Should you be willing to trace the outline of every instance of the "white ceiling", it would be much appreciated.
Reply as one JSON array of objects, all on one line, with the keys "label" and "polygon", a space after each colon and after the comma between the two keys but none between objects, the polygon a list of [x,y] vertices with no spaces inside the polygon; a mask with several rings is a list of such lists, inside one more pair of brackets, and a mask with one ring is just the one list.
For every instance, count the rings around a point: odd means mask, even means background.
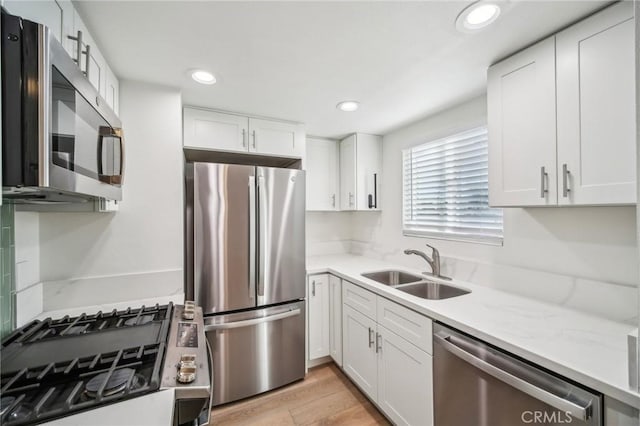
[{"label": "white ceiling", "polygon": [[[304,122],[309,135],[339,137],[355,131],[381,134],[485,92],[486,70],[490,64],[562,28],[608,3],[600,1],[512,1],[495,24],[476,34],[462,34],[455,29],[455,18],[471,1],[389,2],[298,2],[74,1],[107,60],[120,78],[146,81],[183,88],[183,103]],[[194,83],[187,74],[189,68],[201,68],[213,71],[219,82],[211,87]],[[346,99],[358,99],[362,106],[357,112],[347,113],[336,110],[335,104]]]}]

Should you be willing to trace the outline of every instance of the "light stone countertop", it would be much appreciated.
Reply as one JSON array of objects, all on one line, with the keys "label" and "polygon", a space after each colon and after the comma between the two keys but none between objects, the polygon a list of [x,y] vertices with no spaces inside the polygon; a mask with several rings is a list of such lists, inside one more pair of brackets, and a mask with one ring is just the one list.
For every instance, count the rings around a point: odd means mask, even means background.
[{"label": "light stone countertop", "polygon": [[549,304],[466,282],[455,280],[445,283],[471,290],[470,294],[443,300],[427,300],[416,297],[363,277],[361,273],[389,269],[395,269],[420,274],[420,271],[379,260],[346,254],[339,255],[307,257],[307,274],[314,274],[327,272],[342,278],[436,320],[465,332],[523,358],[632,406],[640,409],[640,393],[628,388],[628,363],[627,334],[635,330],[632,326],[604,319],[555,305]]}]

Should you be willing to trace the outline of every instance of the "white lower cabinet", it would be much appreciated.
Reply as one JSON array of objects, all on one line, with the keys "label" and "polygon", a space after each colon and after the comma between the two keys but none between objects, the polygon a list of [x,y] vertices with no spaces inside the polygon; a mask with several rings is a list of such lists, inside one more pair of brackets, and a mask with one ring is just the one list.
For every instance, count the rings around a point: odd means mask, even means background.
[{"label": "white lower cabinet", "polygon": [[433,411],[432,362],[432,357],[412,344],[382,326],[378,325],[376,341],[378,356],[378,381],[377,402],[379,406],[395,424],[416,425],[430,425]]},{"label": "white lower cabinet", "polygon": [[[433,425],[433,408],[432,355],[424,349],[431,350],[430,339],[432,330],[430,320],[400,305],[385,299],[346,281],[342,281],[343,291],[343,369],[351,379],[395,424],[402,425],[429,426]],[[368,310],[368,315],[358,310],[369,303],[353,305],[353,294],[378,301],[376,311]],[[381,324],[398,324],[393,332]],[[407,328],[405,324],[414,324]]]},{"label": "white lower cabinet", "polygon": [[368,397],[375,401],[377,400],[378,382],[378,358],[375,349],[375,335],[377,326],[375,321],[359,312],[347,305],[343,305],[343,369],[347,374],[359,387]]},{"label": "white lower cabinet", "polygon": [[308,301],[309,320],[308,329],[309,333],[308,338],[308,359],[312,360],[330,355],[329,354],[329,274],[309,275],[308,282],[309,286],[308,291]]},{"label": "white lower cabinet", "polygon": [[342,367],[342,310],[342,280],[335,276],[329,275],[329,340],[330,355],[335,363]]}]

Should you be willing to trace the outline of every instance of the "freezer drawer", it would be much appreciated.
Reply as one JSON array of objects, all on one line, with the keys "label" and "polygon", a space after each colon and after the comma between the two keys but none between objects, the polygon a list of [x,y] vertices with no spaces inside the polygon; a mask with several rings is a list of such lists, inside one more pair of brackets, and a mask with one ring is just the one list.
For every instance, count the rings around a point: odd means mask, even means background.
[{"label": "freezer drawer", "polygon": [[434,410],[435,426],[466,425],[491,426],[510,426],[526,424],[602,426],[602,395],[583,388],[522,361],[475,339],[437,323],[434,327]]},{"label": "freezer drawer", "polygon": [[305,301],[290,304],[238,313],[205,318],[205,331],[213,352],[213,406],[237,400],[270,390],[303,378],[305,373]]}]

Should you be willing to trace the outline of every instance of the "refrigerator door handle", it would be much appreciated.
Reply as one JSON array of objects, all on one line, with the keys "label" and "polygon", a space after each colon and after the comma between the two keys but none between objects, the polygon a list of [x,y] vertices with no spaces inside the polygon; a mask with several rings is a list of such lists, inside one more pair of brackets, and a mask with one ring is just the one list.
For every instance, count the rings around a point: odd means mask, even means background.
[{"label": "refrigerator door handle", "polygon": [[251,319],[227,323],[206,325],[204,328],[205,332],[214,330],[229,329],[246,327],[255,325],[279,320],[294,316],[300,315],[301,311],[300,309],[295,309],[289,311],[268,316],[264,317],[256,318]]},{"label": "refrigerator door handle", "polygon": [[249,295],[251,299],[255,298],[256,267],[255,250],[256,252],[256,205],[255,182],[255,176],[249,176],[248,186],[249,188],[249,260],[249,283],[248,287]]},{"label": "refrigerator door handle", "polygon": [[259,246],[258,261],[258,296],[264,296],[265,280],[266,275],[265,264],[269,262],[268,255],[268,244],[266,235],[267,231],[266,221],[267,207],[267,202],[264,184],[264,177],[259,170],[257,190],[258,192],[258,215],[259,219],[258,228],[258,242]]}]

